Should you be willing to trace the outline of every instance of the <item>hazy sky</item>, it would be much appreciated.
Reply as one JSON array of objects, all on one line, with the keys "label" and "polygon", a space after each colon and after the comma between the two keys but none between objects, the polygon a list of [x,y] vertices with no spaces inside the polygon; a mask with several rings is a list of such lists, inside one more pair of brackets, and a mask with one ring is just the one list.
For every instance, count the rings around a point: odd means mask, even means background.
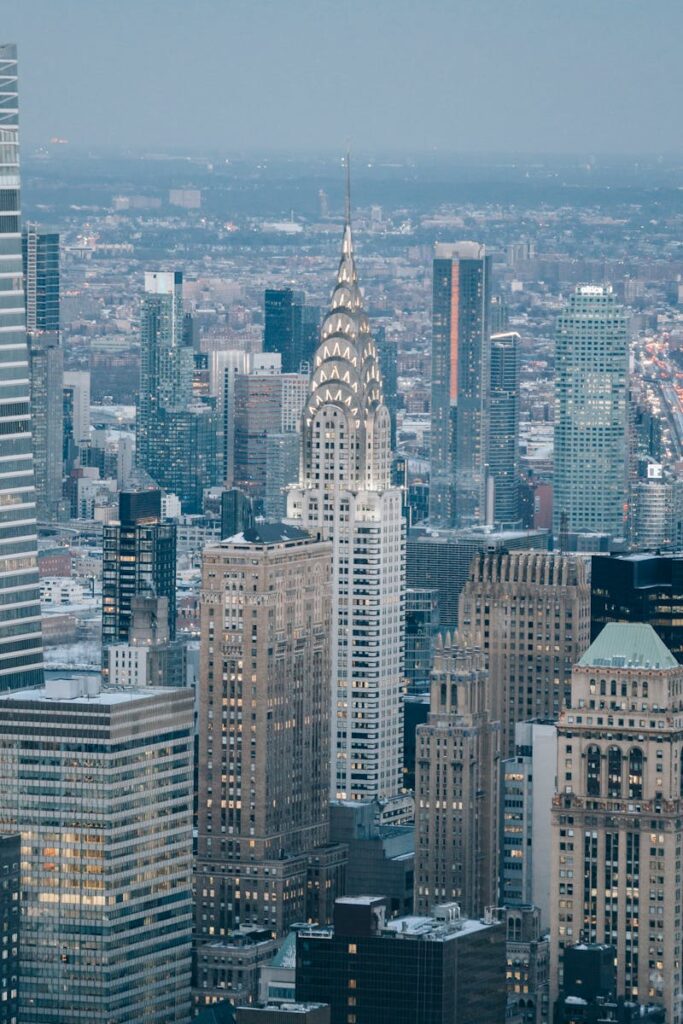
[{"label": "hazy sky", "polygon": [[354,150],[469,152],[681,153],[683,1],[679,0],[0,0],[0,33],[19,45],[22,136],[29,146],[62,135],[78,146],[219,151],[274,150],[285,151],[342,150],[349,138]]}]

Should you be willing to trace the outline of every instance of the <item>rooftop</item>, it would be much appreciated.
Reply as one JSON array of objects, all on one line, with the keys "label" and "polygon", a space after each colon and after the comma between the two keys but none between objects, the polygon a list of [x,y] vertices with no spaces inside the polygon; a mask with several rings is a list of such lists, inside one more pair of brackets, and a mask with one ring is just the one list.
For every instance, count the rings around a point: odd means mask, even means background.
[{"label": "rooftop", "polygon": [[643,669],[670,669],[678,667],[678,663],[651,625],[642,623],[615,623],[607,624],[578,662],[581,667],[601,667]]},{"label": "rooftop", "polygon": [[262,523],[226,539],[221,543],[226,544],[268,545],[298,541],[309,541],[313,539],[309,533],[299,528],[283,523]]}]

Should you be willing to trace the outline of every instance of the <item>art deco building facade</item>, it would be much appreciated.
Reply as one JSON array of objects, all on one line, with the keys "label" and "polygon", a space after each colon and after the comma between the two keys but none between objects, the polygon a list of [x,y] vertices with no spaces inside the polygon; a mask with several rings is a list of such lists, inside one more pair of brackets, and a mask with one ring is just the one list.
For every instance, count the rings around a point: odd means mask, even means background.
[{"label": "art deco building facade", "polygon": [[556,340],[556,388],[555,411],[553,529],[557,536],[564,530],[602,532],[618,537],[625,536],[628,499],[628,434],[629,321],[625,310],[619,306],[610,286],[580,285],[558,318]]},{"label": "art deco building facade", "polygon": [[503,756],[514,756],[515,723],[534,719],[554,721],[569,699],[572,667],[590,644],[590,591],[583,562],[575,557],[544,552],[500,552],[476,556],[460,598],[459,635],[463,644],[480,645],[488,660],[490,677],[491,711],[493,719],[501,722]]},{"label": "art deco building facade", "polygon": [[439,637],[432,676],[430,713],[427,723],[417,727],[416,787],[415,913],[427,914],[439,903],[456,901],[468,917],[481,917],[486,908],[497,904],[498,872],[498,771],[500,752],[500,725],[491,719],[488,697],[488,678],[484,655],[478,650],[459,647],[447,633],[444,641]]},{"label": "art deco building facade", "polygon": [[97,678],[86,684],[82,681],[49,682],[46,688],[16,691],[0,698],[0,832],[21,832],[20,1020],[30,1024],[73,1024],[85,1020],[109,1021],[113,1024],[185,1024],[189,1018],[192,914],[192,818],[193,698],[187,689],[99,692]]},{"label": "art deco building facade", "polygon": [[0,455],[0,690],[41,684],[43,679],[43,659],[36,550],[36,508],[31,433],[29,365],[25,323],[20,215],[17,70],[16,46],[0,45],[0,232]]},{"label": "art deco building facade", "polygon": [[330,672],[331,545],[288,525],[263,524],[205,550],[203,558],[199,719],[199,802],[196,913],[197,959],[197,994],[200,1002],[211,995],[202,967],[208,952],[213,959],[228,958],[237,934],[247,928],[263,928],[269,937],[283,937],[293,922],[329,919],[345,855],[342,847],[327,845],[329,836]]},{"label": "art deco building facade", "polygon": [[433,266],[433,325],[432,350],[430,519],[437,526],[471,525],[483,521],[485,513],[490,369],[490,319],[492,256],[487,256],[484,246],[474,242],[461,242],[454,244],[436,244]]},{"label": "art deco building facade", "polygon": [[571,705],[561,713],[558,725],[557,785],[552,814],[551,965],[551,1000],[562,987],[562,956],[564,948],[579,942],[604,943],[616,947],[617,995],[665,1007],[667,1024],[679,1024],[681,1017],[681,962],[682,946],[680,861],[683,835],[683,670],[649,624],[609,623],[574,667]]},{"label": "art deco building facade", "polygon": [[401,490],[390,485],[390,420],[384,401],[377,353],[359,289],[349,220],[344,229],[341,259],[329,311],[324,320],[303,420],[300,484],[289,492],[288,519],[333,542],[332,710],[333,734],[331,793],[335,799],[357,799],[394,796],[400,789],[402,748],[401,699],[403,653],[404,531]]}]

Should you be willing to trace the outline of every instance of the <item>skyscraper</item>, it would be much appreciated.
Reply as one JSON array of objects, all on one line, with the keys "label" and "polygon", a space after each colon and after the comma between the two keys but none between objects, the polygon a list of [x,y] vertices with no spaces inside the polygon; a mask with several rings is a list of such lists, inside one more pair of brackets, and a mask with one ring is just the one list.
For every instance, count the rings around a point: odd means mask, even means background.
[{"label": "skyscraper", "polygon": [[[312,537],[298,528],[279,523],[260,525],[203,552],[199,713],[199,804],[196,920],[198,976],[205,953],[229,961],[235,934],[248,927],[265,929],[268,936],[283,937],[293,922],[325,918],[319,895],[332,895],[345,855],[344,848],[328,846],[330,722],[329,681],[331,544]],[[316,895],[311,861],[317,857],[318,888]]]},{"label": "skyscraper", "polygon": [[302,308],[304,304],[304,293],[288,288],[282,289],[265,289],[264,308],[265,314],[263,348],[263,352],[279,352],[282,357],[282,371],[288,373],[298,373],[302,359]]},{"label": "skyscraper", "polygon": [[519,346],[520,338],[516,331],[491,335],[491,369],[488,466],[494,492],[492,509],[486,510],[496,523],[509,525],[520,521],[519,496],[520,485],[519,472],[519,373],[520,357]]},{"label": "skyscraper", "polygon": [[338,799],[361,799],[377,796],[394,796],[400,789],[402,748],[401,697],[403,650],[404,533],[401,491],[390,486],[390,418],[384,403],[378,357],[358,282],[348,210],[340,264],[328,314],[324,320],[304,415],[300,483],[290,491],[288,510],[290,520],[333,541],[333,630],[332,671],[333,749],[331,792]]},{"label": "skyscraper", "polygon": [[0,133],[4,144],[0,148],[0,290],[3,296],[0,308],[0,514],[0,690],[41,684],[43,680],[43,659],[36,550],[36,513],[30,413],[29,365],[25,323],[25,307],[22,280],[22,253],[20,220],[17,69],[16,47],[12,44],[0,45]]},{"label": "skyscraper", "polygon": [[559,535],[562,530],[601,532],[617,537],[625,536],[628,501],[628,435],[629,321],[625,310],[618,304],[610,286],[580,285],[557,320],[553,522],[554,534]]},{"label": "skyscraper", "polygon": [[50,522],[58,517],[62,500],[64,411],[63,402],[64,375],[63,370],[63,354],[60,338],[59,277],[59,237],[57,233],[40,231],[35,224],[27,224],[22,235],[22,247],[26,308],[26,321],[30,368],[30,386],[37,513],[39,520]]},{"label": "skyscraper", "polygon": [[503,756],[513,756],[515,749],[515,723],[535,719],[554,721],[569,699],[572,668],[590,643],[590,590],[583,561],[576,557],[540,552],[479,554],[472,562],[469,579],[461,592],[459,614],[459,637],[464,644],[481,646],[488,660],[492,717],[501,723]]},{"label": "skyscraper", "polygon": [[103,535],[102,602],[102,634],[103,654],[106,660],[106,649],[109,645],[128,641],[131,622],[133,597],[142,594],[167,598],[168,634],[171,640],[175,639],[176,614],[176,524],[161,522],[161,492],[150,487],[142,489],[121,492],[119,496],[119,521],[105,524]]},{"label": "skyscraper", "polygon": [[562,986],[562,951],[575,943],[605,943],[616,947],[617,995],[665,1007],[667,1024],[680,1024],[682,1014],[680,964],[682,946],[680,860],[683,837],[683,736],[681,732],[683,670],[649,624],[609,623],[573,668],[571,705],[562,712],[558,723],[557,788],[552,807],[551,996],[553,1002]]},{"label": "skyscraper", "polygon": [[194,354],[184,315],[182,289],[182,272],[145,272],[145,291],[142,305],[140,382],[136,429],[136,461],[162,489],[177,494],[186,513],[201,513],[204,489],[213,485],[218,480],[217,443],[218,425],[213,401],[203,402],[194,398],[193,390]]},{"label": "skyscraper", "polygon": [[0,697],[0,832],[20,832],[22,849],[19,1019],[34,1024],[72,1024],[84,1020],[154,1024],[185,1024],[189,1018],[192,914],[192,810],[193,700],[190,690],[175,688],[100,692],[97,678],[48,682],[46,688],[22,690]]},{"label": "skyscraper", "polygon": [[497,905],[498,879],[498,769],[500,754],[500,724],[491,720],[485,659],[481,651],[457,646],[447,632],[445,640],[438,640],[432,677],[430,711],[427,723],[417,727],[416,777],[415,913],[427,914],[439,903],[456,901],[468,917],[482,917],[487,907]]},{"label": "skyscraper", "polygon": [[461,242],[454,244],[436,244],[433,266],[433,325],[432,348],[430,518],[434,524],[443,526],[470,525],[484,520],[485,509],[490,369],[490,316],[492,257],[487,255],[484,246],[473,242]]}]

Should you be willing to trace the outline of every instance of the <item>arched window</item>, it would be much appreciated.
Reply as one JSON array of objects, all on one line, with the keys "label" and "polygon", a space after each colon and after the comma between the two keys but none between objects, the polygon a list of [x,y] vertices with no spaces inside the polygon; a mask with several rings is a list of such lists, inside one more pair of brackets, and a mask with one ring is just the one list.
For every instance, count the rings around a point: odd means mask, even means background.
[{"label": "arched window", "polygon": [[587,752],[587,794],[590,796],[600,796],[600,791],[601,756],[599,748],[596,746],[590,746]]},{"label": "arched window", "polygon": [[632,748],[629,754],[629,799],[642,799],[643,793],[643,756],[642,751],[638,748]]},{"label": "arched window", "polygon": [[621,750],[617,747],[611,747],[608,752],[608,797],[612,799],[619,799],[622,795],[622,757]]}]

